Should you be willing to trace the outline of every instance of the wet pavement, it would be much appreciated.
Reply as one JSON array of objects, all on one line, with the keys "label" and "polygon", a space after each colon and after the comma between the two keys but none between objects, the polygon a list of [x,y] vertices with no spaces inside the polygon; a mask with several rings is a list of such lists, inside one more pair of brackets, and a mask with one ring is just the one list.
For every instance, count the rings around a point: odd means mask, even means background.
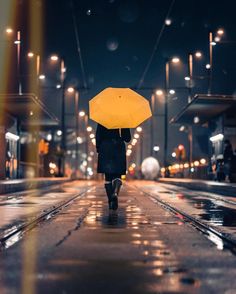
[{"label": "wet pavement", "polygon": [[2,237],[6,231],[7,232],[12,229],[30,221],[45,212],[50,210],[57,205],[69,199],[75,195],[80,194],[84,192],[91,187],[95,183],[84,181],[73,182],[73,186],[71,183],[65,183],[57,186],[49,187],[42,189],[37,189],[1,195],[0,200],[0,237]]},{"label": "wet pavement", "polygon": [[224,234],[236,242],[236,198],[234,197],[218,195],[213,193],[200,191],[192,191],[188,189],[182,187],[178,187],[161,183],[157,184],[153,182],[142,182],[142,186],[137,180],[136,185],[142,190],[152,194],[155,197],[168,204],[193,217],[218,231]]},{"label": "wet pavement", "polygon": [[[167,193],[161,193],[166,190],[157,183],[145,182],[130,182],[123,187],[119,199],[119,208],[117,212],[109,212],[103,187],[101,182],[81,197],[77,198],[57,215],[42,223],[26,234],[23,239],[8,249],[1,252],[0,275],[1,293],[98,293],[231,293],[235,293],[236,285],[235,277],[236,271],[236,257],[228,250],[221,250],[196,230],[179,218],[153,201],[148,195],[142,193],[140,189],[154,190],[159,187],[159,195],[171,195],[171,190]],[[74,183],[72,188],[77,189],[78,183]],[[140,185],[139,189],[134,187]]]}]

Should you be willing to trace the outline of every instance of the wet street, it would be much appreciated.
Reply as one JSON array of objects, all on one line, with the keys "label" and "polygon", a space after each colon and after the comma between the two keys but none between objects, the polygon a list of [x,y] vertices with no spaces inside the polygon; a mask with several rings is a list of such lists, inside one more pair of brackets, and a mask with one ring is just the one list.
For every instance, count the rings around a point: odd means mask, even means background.
[{"label": "wet street", "polygon": [[236,289],[235,275],[236,271],[236,237],[235,233],[236,215],[236,198],[200,191],[192,191],[182,187],[150,181],[128,181],[123,185],[119,198],[119,208],[117,212],[109,211],[102,182],[75,181],[60,186],[2,196],[0,204],[1,220],[1,243],[0,284],[1,294],[16,293],[151,293],[235,293]]}]

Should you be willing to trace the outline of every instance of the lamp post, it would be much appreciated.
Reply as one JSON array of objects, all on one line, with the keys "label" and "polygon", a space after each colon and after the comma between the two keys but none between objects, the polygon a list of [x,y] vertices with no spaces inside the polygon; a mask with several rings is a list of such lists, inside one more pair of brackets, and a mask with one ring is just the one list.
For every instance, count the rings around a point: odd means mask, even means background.
[{"label": "lamp post", "polygon": [[208,94],[211,94],[212,86],[212,81],[213,67],[212,69],[213,65],[213,49],[212,51],[213,47],[213,33],[211,32],[209,32],[209,66],[208,71],[209,69],[208,76],[209,74],[208,79]]},{"label": "lamp post", "polygon": [[167,161],[168,143],[168,108],[169,90],[169,78],[170,62],[176,64],[180,62],[180,59],[176,57],[169,59],[166,60],[165,65],[165,94],[164,113],[164,162],[165,172],[165,176],[168,176]]},{"label": "lamp post", "polygon": [[62,134],[60,150],[61,156],[61,165],[59,168],[59,176],[61,176],[61,177],[65,175],[65,164],[66,146],[65,119],[65,76],[66,70],[65,65],[64,58],[60,58],[56,55],[53,55],[49,58],[54,62],[58,62],[60,59],[60,78],[62,95],[61,100],[61,128]]}]

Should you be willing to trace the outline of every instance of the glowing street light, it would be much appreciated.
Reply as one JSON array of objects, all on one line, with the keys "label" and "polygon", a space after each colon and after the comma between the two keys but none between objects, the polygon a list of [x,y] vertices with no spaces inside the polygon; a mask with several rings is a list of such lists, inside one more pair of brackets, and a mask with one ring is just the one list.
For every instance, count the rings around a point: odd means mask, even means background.
[{"label": "glowing street light", "polygon": [[73,87],[69,87],[67,90],[68,93],[74,93],[74,91],[75,91]]},{"label": "glowing street light", "polygon": [[60,58],[56,55],[51,55],[53,56],[50,56],[51,61],[58,61],[59,59]]},{"label": "glowing street light", "polygon": [[165,24],[168,26],[170,26],[172,22],[171,19],[167,18],[165,21]]},{"label": "glowing street light", "polygon": [[201,58],[202,57],[202,53],[199,51],[198,50],[195,54],[195,55],[197,58]]},{"label": "glowing street light", "polygon": [[156,91],[156,95],[158,96],[162,96],[163,95],[163,91],[159,89],[157,90]]},{"label": "glowing street light", "polygon": [[9,27],[7,28],[6,28],[5,32],[9,35],[13,33],[13,29]]},{"label": "glowing street light", "polygon": [[176,64],[180,62],[180,59],[177,57],[173,57],[171,60],[172,62]]},{"label": "glowing street light", "polygon": [[33,58],[34,57],[34,53],[32,52],[28,52],[27,56],[30,58]]},{"label": "glowing street light", "polygon": [[224,30],[222,29],[218,29],[217,32],[218,35],[223,35],[224,34]]},{"label": "glowing street light", "polygon": [[40,76],[39,74],[39,79],[42,80],[44,80],[46,78],[45,75],[41,74]]}]

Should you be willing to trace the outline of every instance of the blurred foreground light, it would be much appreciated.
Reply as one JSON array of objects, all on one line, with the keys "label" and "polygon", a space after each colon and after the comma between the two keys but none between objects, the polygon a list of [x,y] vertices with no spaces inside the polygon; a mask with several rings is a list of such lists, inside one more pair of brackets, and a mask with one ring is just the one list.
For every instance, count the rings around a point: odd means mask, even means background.
[{"label": "blurred foreground light", "polygon": [[196,167],[200,165],[199,161],[194,161],[194,166],[196,166]]},{"label": "blurred foreground light", "polygon": [[30,116],[33,116],[34,112],[33,114],[33,111],[30,111]]},{"label": "blurred foreground light", "polygon": [[85,112],[84,111],[80,111],[79,114],[80,117],[84,117],[85,116]]},{"label": "blurred foreground light", "polygon": [[139,134],[134,134],[134,138],[137,139],[139,138]]},{"label": "blurred foreground light", "polygon": [[128,149],[132,149],[132,145],[129,144],[128,147]]},{"label": "blurred foreground light", "polygon": [[200,159],[200,163],[203,165],[205,165],[207,161],[205,160],[207,159],[204,158]]},{"label": "blurred foreground light", "polygon": [[48,140],[46,141],[51,141],[52,139],[52,135],[50,134],[48,134],[46,138]]},{"label": "blurred foreground light", "polygon": [[58,130],[56,134],[58,135],[56,136],[61,136],[62,135],[62,131],[60,130]]},{"label": "blurred foreground light", "polygon": [[163,91],[159,89],[157,90],[156,91],[156,95],[158,96],[162,96],[163,95]]},{"label": "blurred foreground light", "polygon": [[92,139],[96,137],[95,136],[94,134],[90,134],[90,138]]},{"label": "blurred foreground light", "polygon": [[224,30],[222,29],[218,29],[217,32],[218,35],[223,35],[224,34]]},{"label": "blurred foreground light", "polygon": [[14,44],[18,45],[19,44],[22,42],[20,40],[16,40],[15,42],[14,40]]},{"label": "blurred foreground light", "polygon": [[198,51],[195,53],[195,55],[197,58],[201,58],[202,57],[202,53]]},{"label": "blurred foreground light", "polygon": [[152,180],[156,178],[157,177],[160,170],[160,166],[158,160],[153,157],[149,157],[143,160],[141,167],[141,171],[145,178],[145,179],[149,179]]},{"label": "blurred foreground light", "polygon": [[200,118],[197,116],[195,116],[193,120],[194,123],[196,124],[200,122]]},{"label": "blurred foreground light", "polygon": [[220,42],[220,40],[221,40],[219,36],[216,36],[214,39],[215,42]]},{"label": "blurred foreground light", "polygon": [[189,163],[184,163],[184,168],[189,168]]},{"label": "blurred foreground light", "polygon": [[56,86],[57,89],[60,89],[61,87],[60,83],[59,85],[58,83]]},{"label": "blurred foreground light", "polygon": [[176,152],[172,152],[172,157],[175,158],[176,156]]},{"label": "blurred foreground light", "polygon": [[171,19],[167,18],[165,21],[165,24],[168,26],[170,26],[172,22]]},{"label": "blurred foreground light", "polygon": [[210,137],[210,141],[213,142],[222,141],[224,137],[224,135],[222,134],[217,134],[217,135]]},{"label": "blurred foreground light", "polygon": [[45,75],[41,74],[40,76],[39,74],[39,79],[42,80],[44,80],[46,78]]},{"label": "blurred foreground light", "polygon": [[175,90],[171,89],[169,92],[171,95],[175,94]]},{"label": "blurred foreground light", "polygon": [[210,69],[211,67],[211,65],[210,64],[206,64],[206,69]]},{"label": "blurred foreground light", "polygon": [[135,168],[136,166],[135,162],[134,164],[133,162],[131,165],[132,168]]},{"label": "blurred foreground light", "polygon": [[92,131],[92,127],[90,126],[88,126],[87,129],[88,132],[91,132]]},{"label": "blurred foreground light", "polygon": [[32,52],[30,52],[26,55],[30,58],[33,58],[34,57],[34,53]]},{"label": "blurred foreground light", "polygon": [[187,81],[190,81],[190,77],[186,76],[184,79]]},{"label": "blurred foreground light", "polygon": [[8,34],[12,34],[13,33],[13,29],[9,27],[7,28],[6,28],[5,32]]},{"label": "blurred foreground light", "polygon": [[81,137],[77,137],[77,142],[80,144],[82,144],[83,141]]},{"label": "blurred foreground light", "polygon": [[5,138],[9,140],[18,141],[20,137],[19,136],[14,134],[10,132],[8,132],[5,134]]},{"label": "blurred foreground light", "polygon": [[137,132],[142,132],[142,127],[138,127],[136,128]]},{"label": "blurred foreground light", "polygon": [[154,146],[153,149],[156,153],[157,152],[160,150],[160,147],[158,146]]},{"label": "blurred foreground light", "polygon": [[217,45],[216,44],[216,42],[213,41],[209,43],[212,45],[213,46]]},{"label": "blurred foreground light", "polygon": [[185,126],[183,124],[179,129],[179,131],[183,132],[185,130]]},{"label": "blurred foreground light", "polygon": [[96,139],[94,138],[90,141],[92,141],[93,145],[96,145]]}]

